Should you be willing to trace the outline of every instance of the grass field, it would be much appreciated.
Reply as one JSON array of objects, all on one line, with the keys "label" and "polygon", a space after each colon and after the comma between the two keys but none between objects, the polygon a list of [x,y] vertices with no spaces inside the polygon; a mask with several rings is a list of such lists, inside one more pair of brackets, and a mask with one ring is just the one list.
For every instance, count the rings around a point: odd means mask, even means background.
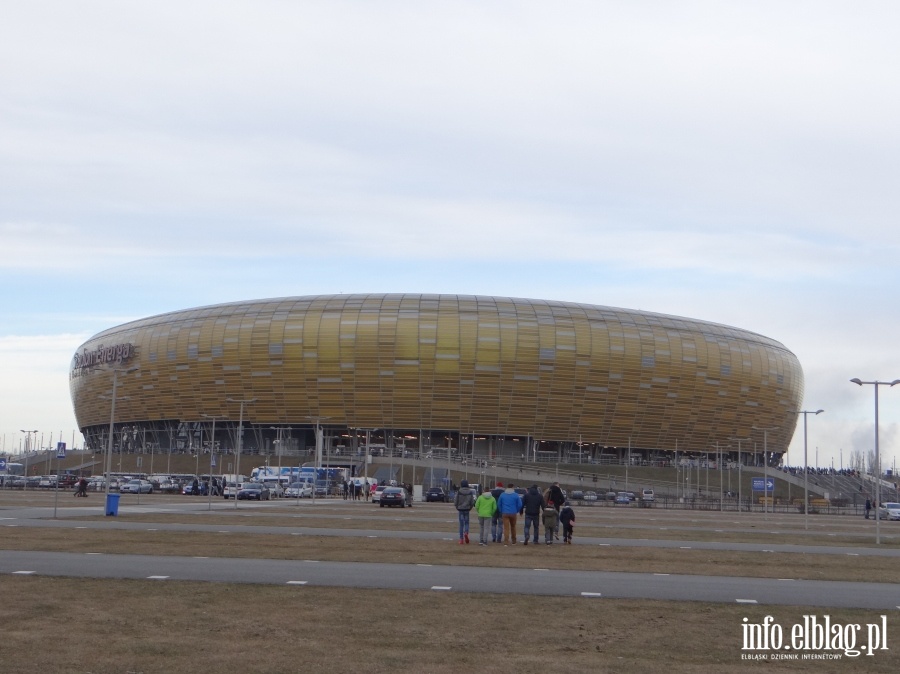
[{"label": "grass field", "polygon": [[[872,623],[881,619],[874,611],[671,602],[328,588],[7,576],[2,578],[0,672],[189,672],[201,668],[216,672],[410,672],[508,671],[601,672],[730,672],[763,671],[866,672],[895,671],[900,663],[900,648],[892,645],[900,625],[895,612],[887,615],[889,648],[872,656],[810,661],[747,661],[741,659],[743,618],[758,624],[768,615],[787,630],[807,615],[830,616],[833,623]],[[322,559],[524,567],[539,559],[546,568],[685,573],[898,582],[896,558],[712,551],[583,545],[545,547],[459,546],[450,540],[264,534],[253,531],[258,525],[334,529],[346,527],[437,531],[455,538],[454,512],[440,503],[393,511],[362,504],[284,506],[197,514],[162,513],[122,514],[118,521],[157,523],[193,522],[240,525],[241,532],[215,533],[12,527],[0,528],[0,548],[60,551]],[[579,508],[578,532],[593,528],[591,535],[642,538],[716,539],[718,529],[741,529],[727,534],[751,542],[773,541],[832,545],[842,535],[844,544],[872,546],[870,522],[820,520],[809,534],[800,518],[724,522],[713,515]],[[18,505],[48,505],[48,496],[0,495],[0,515]],[[142,503],[170,504],[175,510],[185,497],[142,498]],[[888,533],[899,523],[881,523]]]}]

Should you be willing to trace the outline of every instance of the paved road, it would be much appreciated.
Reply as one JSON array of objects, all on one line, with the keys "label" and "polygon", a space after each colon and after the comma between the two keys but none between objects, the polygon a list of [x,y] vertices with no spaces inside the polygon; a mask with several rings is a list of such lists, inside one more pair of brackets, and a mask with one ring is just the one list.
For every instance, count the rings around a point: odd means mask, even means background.
[{"label": "paved road", "polygon": [[892,584],[759,579],[734,577],[569,571],[559,570],[332,562],[309,560],[294,561],[189,557],[0,551],[0,573],[76,577],[171,580],[443,591],[646,599],[730,603],[797,605],[892,610],[900,609],[900,586]]}]

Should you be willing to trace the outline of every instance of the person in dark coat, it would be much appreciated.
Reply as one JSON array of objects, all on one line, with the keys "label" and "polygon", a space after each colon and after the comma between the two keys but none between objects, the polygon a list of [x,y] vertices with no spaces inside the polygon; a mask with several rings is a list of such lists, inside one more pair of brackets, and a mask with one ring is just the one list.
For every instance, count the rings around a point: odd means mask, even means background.
[{"label": "person in dark coat", "polygon": [[533,541],[534,545],[539,543],[539,524],[542,514],[543,509],[546,505],[543,496],[535,483],[526,492],[522,498],[524,510],[524,545],[528,545],[530,528],[534,526]]},{"label": "person in dark coat", "polygon": [[559,520],[562,525],[563,531],[563,540],[564,544],[572,544],[573,530],[575,519],[575,512],[567,500],[559,512]]}]

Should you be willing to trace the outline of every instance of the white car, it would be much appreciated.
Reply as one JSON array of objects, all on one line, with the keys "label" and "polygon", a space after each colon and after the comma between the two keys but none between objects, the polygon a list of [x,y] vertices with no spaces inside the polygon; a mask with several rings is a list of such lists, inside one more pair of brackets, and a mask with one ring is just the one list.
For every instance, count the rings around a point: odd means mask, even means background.
[{"label": "white car", "polygon": [[372,493],[371,498],[372,503],[379,503],[380,501],[381,494],[387,487],[387,485],[378,485]]},{"label": "white car", "polygon": [[275,481],[265,483],[269,490],[270,494],[270,498],[280,498],[285,496],[285,490],[279,482]]},{"label": "white car", "polygon": [[120,485],[119,489],[120,493],[130,493],[139,494],[143,493],[150,494],[153,490],[153,485],[149,481],[141,479],[132,479]]},{"label": "white car", "polygon": [[284,490],[284,498],[312,498],[312,487],[310,483],[304,482],[294,482]]},{"label": "white car", "polygon": [[878,515],[879,519],[900,520],[900,503],[892,502],[885,502],[878,510]]}]

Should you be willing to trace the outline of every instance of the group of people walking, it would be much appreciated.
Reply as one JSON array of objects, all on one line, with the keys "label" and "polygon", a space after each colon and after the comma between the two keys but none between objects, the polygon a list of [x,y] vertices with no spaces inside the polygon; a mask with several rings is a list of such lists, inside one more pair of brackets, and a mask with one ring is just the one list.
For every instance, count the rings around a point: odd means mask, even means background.
[{"label": "group of people walking", "polygon": [[459,544],[469,544],[470,512],[475,509],[479,522],[479,545],[488,545],[488,532],[492,543],[517,544],[518,517],[524,514],[524,545],[528,545],[530,538],[534,544],[539,544],[539,528],[543,524],[545,544],[549,545],[559,539],[558,530],[561,525],[564,544],[571,544],[575,519],[574,510],[565,498],[558,482],[541,492],[535,483],[521,496],[512,483],[505,486],[500,485],[477,496],[467,481],[463,480],[455,498],[455,504],[459,517]]}]

